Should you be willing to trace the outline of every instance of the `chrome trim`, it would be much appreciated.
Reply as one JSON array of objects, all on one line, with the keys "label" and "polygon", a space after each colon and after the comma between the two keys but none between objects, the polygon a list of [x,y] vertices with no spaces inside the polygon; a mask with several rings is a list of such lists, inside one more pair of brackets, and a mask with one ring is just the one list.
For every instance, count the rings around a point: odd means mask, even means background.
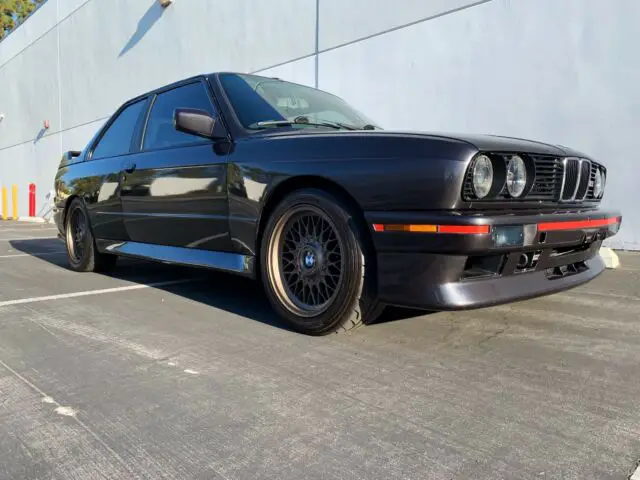
[{"label": "chrome trim", "polygon": [[536,236],[538,232],[537,228],[537,224],[524,224],[523,229],[524,237],[523,246],[533,246]]},{"label": "chrome trim", "polygon": [[227,219],[227,215],[217,214],[195,214],[173,213],[149,213],[129,212],[117,211],[113,212],[107,211],[100,211],[95,214],[128,217],[142,217],[165,218],[195,219],[214,220],[218,220]]},{"label": "chrome trim", "polygon": [[563,198],[566,179],[566,173],[568,160],[572,157],[567,157],[563,159],[562,160],[562,179],[561,184],[560,193],[558,201],[560,202],[564,202]]},{"label": "chrome trim", "polygon": [[[591,178],[592,163],[590,160],[586,159],[581,159],[580,164],[580,172],[582,172],[582,165],[585,161],[588,165],[588,169],[586,185],[585,191],[583,195],[579,200],[583,201],[587,196],[588,195],[590,178]],[[581,179],[580,175],[579,177],[579,181]],[[579,186],[580,182],[578,182]]]},{"label": "chrome trim", "polygon": [[253,277],[255,273],[255,257],[236,253],[204,250],[199,249],[159,245],[127,241],[101,240],[97,241],[100,251],[121,255],[158,261],[164,263],[207,268],[235,273],[247,276]]},{"label": "chrome trim", "polygon": [[[588,193],[592,162],[588,159],[576,157],[566,157],[562,159],[562,167],[563,171],[559,198],[557,202],[564,203],[573,202],[577,200],[581,201],[585,199]],[[567,165],[569,161],[578,161],[577,172],[577,176],[573,191],[571,195],[567,200],[563,198],[566,185],[567,169]],[[576,198],[579,189],[582,176],[582,166],[584,162],[588,162],[589,166],[589,178],[587,181],[587,187],[582,198]]]},{"label": "chrome trim", "polygon": [[572,195],[570,201],[575,201],[579,188],[582,172],[582,167],[583,159],[576,159],[578,163],[577,164],[577,176],[576,178],[574,190]]}]

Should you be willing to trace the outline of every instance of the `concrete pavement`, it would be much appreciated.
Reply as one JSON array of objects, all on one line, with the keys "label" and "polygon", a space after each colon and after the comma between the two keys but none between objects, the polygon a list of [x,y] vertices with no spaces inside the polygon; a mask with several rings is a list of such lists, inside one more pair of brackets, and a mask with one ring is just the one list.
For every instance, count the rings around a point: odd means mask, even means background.
[{"label": "concrete pavement", "polygon": [[123,261],[113,275],[79,274],[67,270],[63,247],[51,226],[0,222],[0,478],[31,479],[183,479],[396,479],[503,478],[624,479],[632,475],[640,455],[640,254],[621,254],[621,269],[608,271],[591,284],[569,292],[506,306],[467,312],[428,314],[396,310],[387,313],[385,322],[346,334],[315,338],[294,334],[281,326],[255,284],[232,276],[142,262]]}]

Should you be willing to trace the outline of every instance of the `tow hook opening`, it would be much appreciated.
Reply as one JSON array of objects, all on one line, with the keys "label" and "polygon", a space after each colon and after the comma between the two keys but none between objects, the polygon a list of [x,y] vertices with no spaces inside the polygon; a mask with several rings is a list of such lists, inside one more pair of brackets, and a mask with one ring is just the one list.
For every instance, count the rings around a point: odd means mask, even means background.
[{"label": "tow hook opening", "polygon": [[524,253],[522,253],[519,258],[517,263],[517,267],[520,268],[525,268],[529,261],[528,255]]},{"label": "tow hook opening", "polygon": [[485,278],[499,275],[504,267],[506,260],[506,255],[482,255],[480,256],[469,256],[466,262],[462,277],[464,279]]},{"label": "tow hook opening", "polygon": [[538,251],[522,253],[519,256],[516,265],[515,272],[520,273],[535,270],[538,264],[542,251],[538,249]]}]

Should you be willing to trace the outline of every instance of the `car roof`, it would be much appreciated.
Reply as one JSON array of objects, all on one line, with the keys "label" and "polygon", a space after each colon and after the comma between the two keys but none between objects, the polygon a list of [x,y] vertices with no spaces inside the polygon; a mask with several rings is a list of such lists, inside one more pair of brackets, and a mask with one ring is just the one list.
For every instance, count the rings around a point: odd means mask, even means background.
[{"label": "car roof", "polygon": [[250,74],[228,71],[222,71],[220,72],[204,73],[185,78],[166,85],[161,86],[157,88],[138,95],[129,99],[126,104],[132,103],[149,96],[178,87],[184,84],[190,83],[196,80],[205,78],[216,77],[222,74],[247,75],[264,78],[276,78],[274,77],[268,77],[256,74]]}]

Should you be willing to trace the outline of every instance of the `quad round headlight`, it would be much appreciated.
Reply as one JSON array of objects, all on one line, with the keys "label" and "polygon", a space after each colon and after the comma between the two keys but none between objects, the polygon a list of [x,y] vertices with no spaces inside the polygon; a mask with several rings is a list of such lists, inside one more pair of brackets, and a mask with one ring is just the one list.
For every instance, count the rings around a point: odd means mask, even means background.
[{"label": "quad round headlight", "polygon": [[490,158],[485,155],[481,155],[476,158],[473,169],[472,175],[473,179],[472,184],[475,196],[479,199],[486,197],[491,189],[493,181],[493,166]]},{"label": "quad round headlight", "polygon": [[602,197],[604,190],[605,182],[606,180],[605,175],[603,170],[599,169],[596,172],[594,181],[593,192],[594,199],[598,199]]},{"label": "quad round headlight", "polygon": [[527,172],[525,162],[520,156],[514,155],[509,161],[507,166],[506,183],[507,190],[510,196],[515,197],[520,197],[524,192],[527,182]]}]

